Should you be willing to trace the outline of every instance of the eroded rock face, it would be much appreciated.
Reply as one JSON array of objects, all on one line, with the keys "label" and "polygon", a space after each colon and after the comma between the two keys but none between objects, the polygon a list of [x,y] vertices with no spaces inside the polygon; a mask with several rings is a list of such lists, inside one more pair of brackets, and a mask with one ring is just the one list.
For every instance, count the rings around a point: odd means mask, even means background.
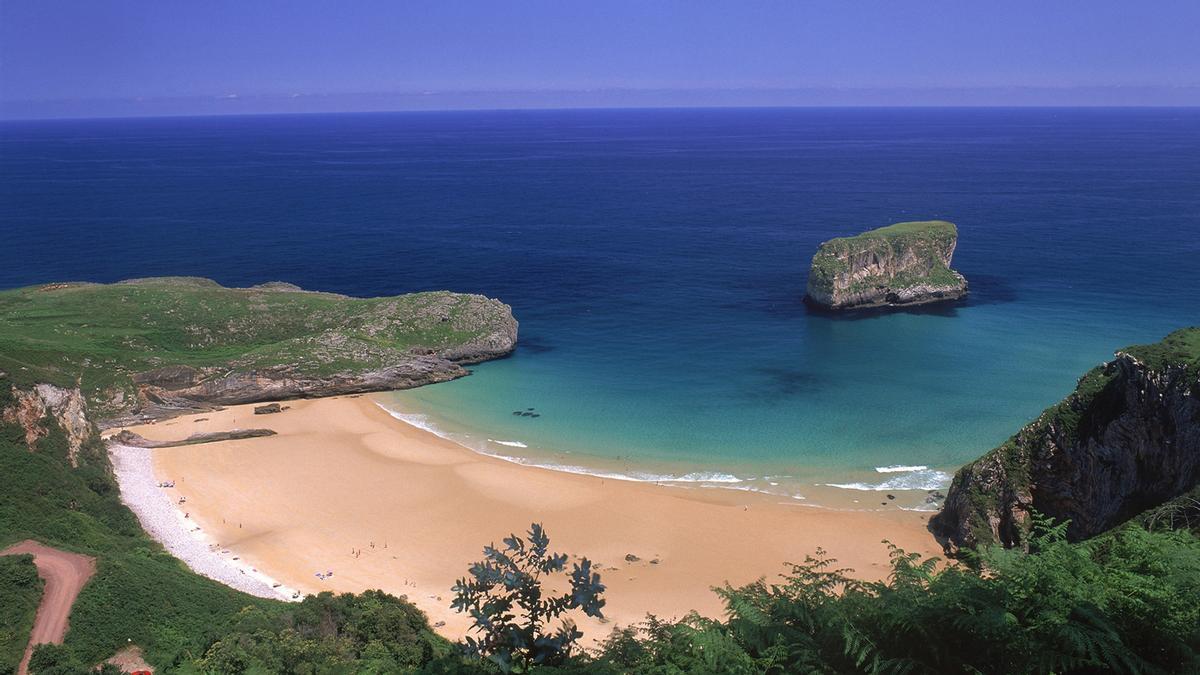
[{"label": "eroded rock face", "polygon": [[385,368],[368,372],[310,376],[297,374],[285,366],[251,372],[230,371],[217,368],[200,369],[184,366],[175,366],[134,375],[138,393],[137,407],[128,414],[100,422],[103,429],[124,426],[149,419],[159,419],[180,414],[210,410],[221,406],[302,398],[309,398],[404,389],[453,379],[467,374],[467,370],[459,364],[435,355],[413,355]]},{"label": "eroded rock face", "polygon": [[47,416],[52,417],[66,435],[68,443],[68,458],[73,466],[77,466],[79,449],[91,434],[91,427],[88,420],[86,402],[78,388],[68,389],[49,384],[38,384],[31,389],[12,389],[15,403],[2,412],[3,421],[19,425],[24,431],[26,444],[32,447],[48,433],[42,422]]},{"label": "eroded rock face", "polygon": [[[1085,375],[1074,394],[1047,411],[1003,445],[958,471],[941,512],[931,522],[931,529],[943,540],[948,553],[983,543],[997,542],[1007,546],[1021,546],[1033,509],[1059,520],[1070,520],[1067,537],[1076,540],[1099,534],[1200,484],[1200,369],[1194,361],[1180,360],[1151,363],[1123,350],[1110,362]],[[1190,333],[1200,341],[1200,329],[1188,329],[1171,335]]]},{"label": "eroded rock face", "polygon": [[858,236],[834,239],[822,244],[813,258],[808,278],[806,301],[822,308],[836,310],[881,307],[898,307],[956,300],[966,297],[968,285],[964,277],[950,267],[957,240],[956,225],[943,221],[925,221],[898,224],[864,233]]}]

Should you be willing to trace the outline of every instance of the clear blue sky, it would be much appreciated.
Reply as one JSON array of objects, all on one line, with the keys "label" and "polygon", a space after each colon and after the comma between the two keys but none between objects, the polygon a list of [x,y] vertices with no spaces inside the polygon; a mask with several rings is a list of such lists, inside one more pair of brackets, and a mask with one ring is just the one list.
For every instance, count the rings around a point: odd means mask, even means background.
[{"label": "clear blue sky", "polygon": [[286,107],[290,99],[321,97],[325,107],[430,107],[419,100],[520,106],[544,103],[548,94],[617,105],[648,96],[700,104],[715,96],[725,103],[821,103],[821,97],[866,95],[876,104],[938,103],[938,98],[977,90],[995,98],[1014,87],[1057,91],[1051,103],[1090,103],[1098,91],[1121,89],[1118,103],[1200,103],[1200,0],[1059,0],[980,2],[971,0],[679,1],[567,0],[453,1],[430,2],[207,0],[199,2],[96,0],[0,0],[0,104],[8,117],[57,107],[81,115],[147,99],[172,99],[178,112],[208,112],[213,100],[240,101],[229,109]]}]

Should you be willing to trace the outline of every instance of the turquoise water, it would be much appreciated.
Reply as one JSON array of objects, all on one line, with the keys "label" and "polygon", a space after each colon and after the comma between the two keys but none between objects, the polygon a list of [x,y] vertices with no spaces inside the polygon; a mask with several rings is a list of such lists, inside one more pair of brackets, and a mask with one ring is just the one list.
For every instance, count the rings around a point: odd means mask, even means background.
[{"label": "turquoise water", "polygon": [[[103,281],[155,274],[198,274],[239,286],[278,278],[321,290],[370,295],[439,288],[484,293],[510,302],[521,324],[521,344],[512,358],[476,366],[470,378],[390,395],[390,406],[477,449],[529,462],[642,479],[685,478],[688,484],[757,489],[805,498],[804,503],[876,505],[877,494],[851,487],[934,489],[946,485],[950,471],[999,443],[1073,388],[1077,377],[1124,345],[1156,340],[1175,328],[1200,322],[1200,110],[917,110],[698,110],[487,112],[9,123],[0,125],[0,215],[11,245],[0,249],[0,286],[75,278]],[[961,237],[954,264],[973,284],[967,303],[939,310],[837,318],[810,313],[801,303],[808,261],[820,241],[891,223],[928,217],[956,221]],[[923,491],[897,501],[920,506]]]}]

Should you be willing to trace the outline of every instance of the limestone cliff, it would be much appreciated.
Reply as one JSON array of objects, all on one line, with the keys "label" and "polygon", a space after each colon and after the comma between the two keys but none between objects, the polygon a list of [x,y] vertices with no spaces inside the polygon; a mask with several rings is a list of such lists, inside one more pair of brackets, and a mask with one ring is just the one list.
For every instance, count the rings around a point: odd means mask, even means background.
[{"label": "limestone cliff", "polygon": [[942,510],[931,522],[931,530],[942,539],[949,553],[979,544],[997,542],[1007,546],[1020,546],[1029,526],[1032,510],[1069,522],[1068,537],[1078,540],[1103,532],[1200,484],[1200,328],[1194,327],[1174,332],[1159,343],[1120,350],[1114,360],[1087,372],[1071,395],[1045,412],[1001,446],[961,469],[955,477]]},{"label": "limestone cliff", "polygon": [[839,310],[859,308],[908,306],[955,300],[966,296],[968,285],[962,275],[949,268],[957,241],[957,227],[943,220],[899,223],[851,237],[833,239],[822,244],[812,259],[807,286],[806,301],[823,308]]},{"label": "limestone cliff", "polygon": [[65,435],[68,461],[74,466],[78,464],[79,452],[93,432],[87,416],[86,401],[77,387],[69,389],[43,383],[28,389],[19,389],[11,386],[4,373],[0,371],[0,386],[7,390],[0,393],[0,422],[16,425],[21,431],[28,446],[33,447],[56,427]]}]

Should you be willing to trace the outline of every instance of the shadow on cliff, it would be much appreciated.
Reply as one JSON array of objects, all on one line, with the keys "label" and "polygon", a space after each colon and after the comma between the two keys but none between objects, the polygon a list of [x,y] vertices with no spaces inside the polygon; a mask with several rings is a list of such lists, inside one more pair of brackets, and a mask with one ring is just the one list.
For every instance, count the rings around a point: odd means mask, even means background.
[{"label": "shadow on cliff", "polygon": [[960,309],[969,307],[1002,304],[1014,301],[1019,297],[1014,287],[1003,277],[991,275],[970,275],[968,279],[970,284],[969,296],[961,300],[925,305],[906,307],[893,307],[867,308],[848,310],[831,310],[799,299],[799,303],[807,314],[824,317],[835,320],[851,321],[874,318],[886,315],[901,314],[948,317],[956,317]]}]

